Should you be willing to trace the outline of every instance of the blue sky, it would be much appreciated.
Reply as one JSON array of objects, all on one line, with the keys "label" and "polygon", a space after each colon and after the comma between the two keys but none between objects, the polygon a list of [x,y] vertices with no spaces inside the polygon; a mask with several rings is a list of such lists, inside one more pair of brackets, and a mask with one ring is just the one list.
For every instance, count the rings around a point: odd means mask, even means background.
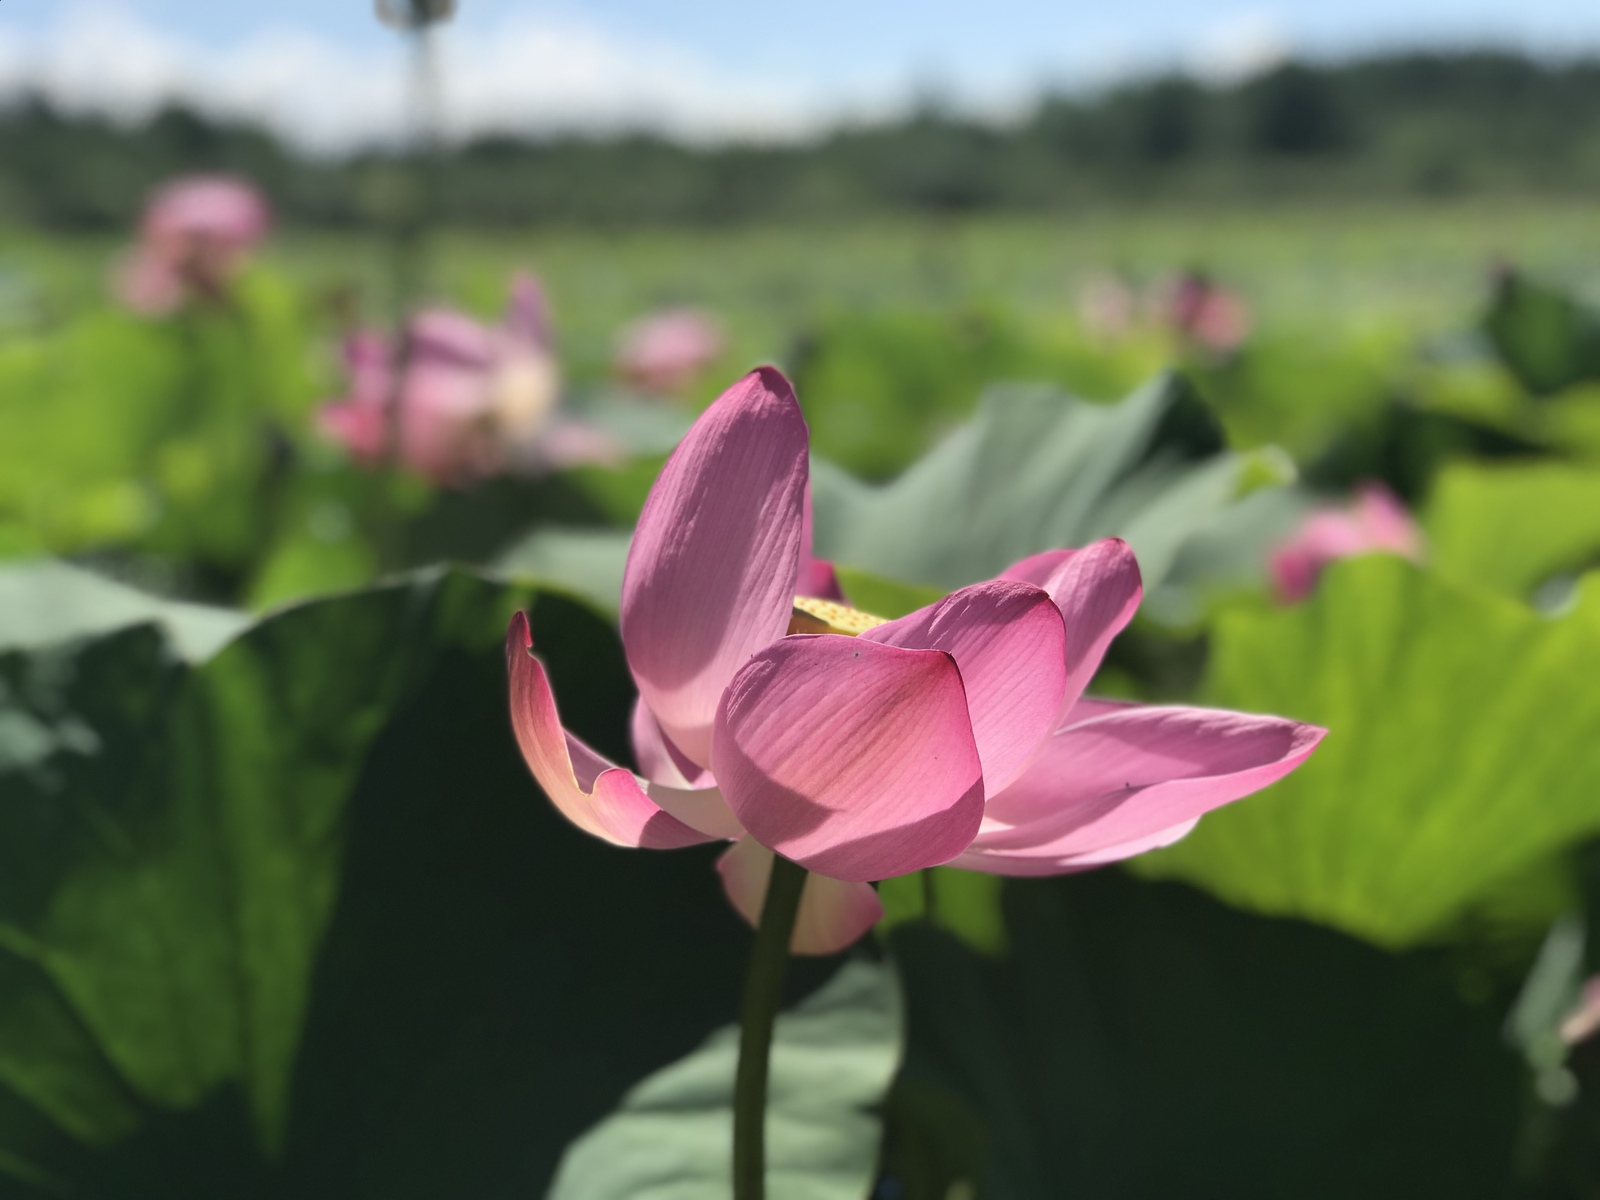
[{"label": "blue sky", "polygon": [[[924,0],[916,4],[861,0],[809,0],[779,4],[729,0],[459,0],[462,14],[446,38],[454,127],[654,124],[693,136],[785,136],[846,116],[885,113],[935,85],[975,108],[1003,112],[1046,85],[1085,86],[1153,67],[1177,67],[1223,78],[1291,52],[1335,57],[1376,47],[1508,43],[1558,55],[1600,49],[1600,2],[1588,0],[1346,0],[1118,0],[1092,4],[1021,0]],[[0,91],[42,85],[61,101],[133,114],[173,92],[226,110],[256,112],[309,142],[333,145],[383,134],[400,112],[395,38],[375,23],[367,0],[0,0]]]}]

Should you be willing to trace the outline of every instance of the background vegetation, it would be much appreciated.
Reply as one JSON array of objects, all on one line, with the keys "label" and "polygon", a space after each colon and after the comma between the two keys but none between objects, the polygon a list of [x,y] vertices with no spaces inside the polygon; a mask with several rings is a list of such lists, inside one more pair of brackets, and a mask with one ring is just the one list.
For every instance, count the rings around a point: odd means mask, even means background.
[{"label": "background vegetation", "polygon": [[[440,216],[470,226],[703,224],[909,212],[1046,211],[1134,203],[1291,197],[1317,200],[1546,194],[1575,196],[1600,185],[1600,131],[1578,115],[1600,110],[1600,62],[1532,59],[1505,52],[1384,56],[1335,64],[1293,62],[1234,86],[1210,87],[1179,76],[1132,83],[1101,94],[1048,96],[1022,119],[1003,125],[974,120],[932,101],[904,120],[841,130],[799,145],[690,147],[642,134],[609,138],[507,134],[478,138],[445,153]],[[386,219],[407,203],[408,179],[390,154],[364,153],[333,161],[307,159],[261,128],[217,122],[189,109],[171,108],[133,128],[57,112],[38,100],[22,99],[0,116],[0,217],[64,229],[109,229],[127,224],[150,186],[173,174],[200,169],[241,171],[262,183],[282,211],[297,223],[342,227]]]}]

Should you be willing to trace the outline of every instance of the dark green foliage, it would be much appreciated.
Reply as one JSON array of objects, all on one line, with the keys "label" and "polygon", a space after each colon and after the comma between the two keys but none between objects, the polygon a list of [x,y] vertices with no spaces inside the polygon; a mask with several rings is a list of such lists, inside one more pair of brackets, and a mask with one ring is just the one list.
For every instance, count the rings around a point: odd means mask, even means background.
[{"label": "dark green foliage", "polygon": [[[609,1111],[629,1085],[691,1050],[733,1015],[748,934],[723,900],[711,865],[716,848],[665,854],[617,850],[573,830],[541,796],[510,740],[500,637],[517,592],[457,572],[300,606],[264,621],[199,666],[175,660],[154,625],[0,655],[0,1196],[100,1197],[427,1198],[541,1194],[566,1144]],[[530,616],[569,721],[600,749],[623,755],[631,691],[613,631],[583,607],[554,595],[533,596]],[[797,972],[800,992],[818,982],[820,968]]]},{"label": "dark green foliage", "polygon": [[1600,380],[1600,316],[1568,293],[1506,269],[1499,280],[1489,312],[1484,318],[1484,330],[1504,363],[1529,392],[1543,397],[1579,382]]},{"label": "dark green foliage", "polygon": [[1250,84],[1245,93],[1250,114],[1249,145],[1256,151],[1270,155],[1315,155],[1341,150],[1351,139],[1335,84],[1324,74],[1301,64],[1289,64]]},{"label": "dark green foliage", "polygon": [[1110,870],[1058,880],[1007,883],[1003,893],[1010,950],[994,959],[919,921],[898,927],[890,940],[908,995],[907,1062],[889,1107],[887,1169],[911,1200],[941,1200],[957,1179],[976,1183],[984,1200],[1035,1200],[1210,1196],[1346,1200],[1350,1197],[1503,1197],[1510,1184],[1519,1111],[1519,1065],[1500,1037],[1492,1008],[1464,1003],[1443,960],[1423,953],[1397,957],[1310,925],[1245,916],[1183,887],[1140,885]]},{"label": "dark green foliage", "polygon": [[[899,1063],[901,1003],[894,974],[885,963],[860,958],[848,963],[834,978],[795,1010],[778,1016],[772,1050],[770,1098],[766,1118],[766,1174],[770,1195],[811,1200],[863,1200],[874,1178],[881,1135],[881,1105]],[[738,1028],[721,1029],[699,1050],[634,1087],[616,1112],[571,1147],[548,1197],[552,1200],[674,1200],[725,1195],[732,1166],[731,1124]]]}]

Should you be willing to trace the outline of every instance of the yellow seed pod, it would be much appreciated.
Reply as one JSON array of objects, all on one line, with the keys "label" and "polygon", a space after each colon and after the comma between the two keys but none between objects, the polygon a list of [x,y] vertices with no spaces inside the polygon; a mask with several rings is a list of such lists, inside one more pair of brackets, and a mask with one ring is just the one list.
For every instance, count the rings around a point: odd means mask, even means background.
[{"label": "yellow seed pod", "polygon": [[831,634],[854,636],[886,623],[886,619],[831,601],[810,597],[795,597],[788,634]]}]

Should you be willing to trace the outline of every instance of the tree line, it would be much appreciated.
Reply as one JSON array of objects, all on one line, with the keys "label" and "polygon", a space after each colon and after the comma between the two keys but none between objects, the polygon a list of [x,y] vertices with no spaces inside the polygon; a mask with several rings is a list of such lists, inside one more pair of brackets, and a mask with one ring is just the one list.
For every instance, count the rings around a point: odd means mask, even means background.
[{"label": "tree line", "polygon": [[306,156],[262,127],[215,119],[190,108],[168,107],[135,127],[56,110],[38,97],[22,97],[0,111],[0,221],[89,231],[127,224],[154,183],[178,173],[224,170],[256,178],[289,222],[324,227],[368,225],[414,211],[421,196],[446,223],[496,226],[545,222],[620,225],[828,218],[911,211],[1043,210],[1148,202],[1229,201],[1264,197],[1349,199],[1486,194],[1583,194],[1600,185],[1600,59],[1553,62],[1506,52],[1392,54],[1339,63],[1292,62],[1232,86],[1211,87],[1177,74],[1140,80],[1091,95],[1046,94],[1026,117],[1001,127],[932,102],[894,123],[841,127],[806,143],[690,146],[644,132],[609,136],[495,134],[443,149],[432,184],[395,151],[363,150],[335,160]]}]

